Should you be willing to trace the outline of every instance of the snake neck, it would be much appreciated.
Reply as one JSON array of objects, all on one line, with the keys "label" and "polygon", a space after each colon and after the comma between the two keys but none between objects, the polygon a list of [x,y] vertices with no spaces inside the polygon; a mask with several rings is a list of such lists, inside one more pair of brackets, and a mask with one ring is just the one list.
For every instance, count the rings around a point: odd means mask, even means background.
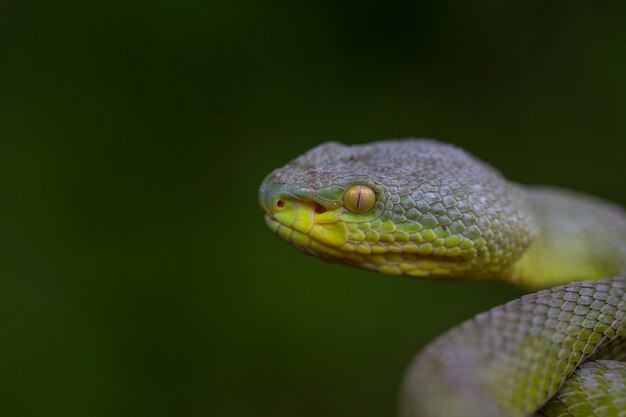
[{"label": "snake neck", "polygon": [[516,285],[528,288],[544,288],[571,282],[619,275],[626,273],[626,215],[621,207],[583,194],[547,187],[532,187],[526,189],[529,209],[534,217],[538,231],[525,252],[503,275],[503,279]]}]

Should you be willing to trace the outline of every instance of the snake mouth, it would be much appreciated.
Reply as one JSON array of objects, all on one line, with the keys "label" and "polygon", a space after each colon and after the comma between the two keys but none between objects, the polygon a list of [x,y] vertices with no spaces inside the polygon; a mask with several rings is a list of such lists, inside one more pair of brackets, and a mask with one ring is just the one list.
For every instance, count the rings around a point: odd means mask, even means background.
[{"label": "snake mouth", "polygon": [[[414,277],[438,279],[457,279],[461,276],[467,275],[467,271],[471,268],[474,261],[473,257],[466,254],[460,255],[438,255],[434,254],[422,255],[413,251],[414,246],[407,245],[391,244],[386,246],[378,245],[358,245],[349,241],[337,246],[333,246],[318,238],[284,223],[275,218],[272,214],[266,212],[265,221],[270,230],[286,242],[302,252],[322,259],[332,263],[341,263],[365,269],[377,271],[393,275],[404,275]],[[339,220],[333,227],[338,228],[346,226]],[[370,248],[363,251],[364,247]]]},{"label": "snake mouth", "polygon": [[335,262],[344,257],[345,253],[339,249],[326,244],[323,242],[312,237],[307,233],[297,229],[278,220],[271,213],[266,213],[265,218],[265,222],[271,231],[285,241],[301,251],[310,255],[320,257],[328,261]]},{"label": "snake mouth", "polygon": [[267,192],[263,189],[260,195],[261,205],[265,212],[265,221],[270,230],[286,242],[304,253],[318,257],[330,262],[337,262],[394,275],[405,275],[417,277],[453,279],[461,275],[466,275],[476,259],[476,253],[470,241],[464,241],[458,236],[451,236],[448,240],[438,237],[437,232],[431,229],[424,229],[422,225],[413,226],[413,229],[403,229],[389,220],[365,219],[358,221],[353,217],[343,218],[346,214],[340,203],[320,201],[314,198],[300,198],[284,191]]}]

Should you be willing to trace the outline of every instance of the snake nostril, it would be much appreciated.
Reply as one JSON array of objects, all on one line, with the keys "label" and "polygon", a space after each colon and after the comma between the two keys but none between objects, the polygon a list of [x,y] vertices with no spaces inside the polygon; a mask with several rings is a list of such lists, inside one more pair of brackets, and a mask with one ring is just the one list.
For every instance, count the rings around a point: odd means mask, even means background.
[{"label": "snake nostril", "polygon": [[328,211],[325,207],[318,203],[316,203],[314,211],[316,212],[314,213],[320,214],[324,213]]},{"label": "snake nostril", "polygon": [[277,200],[276,205],[279,208],[283,208],[285,205],[284,201],[282,200]]}]

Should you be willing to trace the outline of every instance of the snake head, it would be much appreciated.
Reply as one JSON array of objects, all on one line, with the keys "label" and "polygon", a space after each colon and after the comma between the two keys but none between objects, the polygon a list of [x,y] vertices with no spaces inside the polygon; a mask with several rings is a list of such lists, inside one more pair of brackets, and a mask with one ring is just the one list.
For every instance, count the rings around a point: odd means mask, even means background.
[{"label": "snake head", "polygon": [[533,231],[532,219],[524,213],[524,197],[496,171],[458,148],[431,140],[406,139],[349,146],[334,142],[322,144],[269,174],[259,188],[259,199],[268,227],[281,238],[304,252],[331,261],[349,264],[390,274],[423,277],[489,276],[511,264],[526,247]]}]

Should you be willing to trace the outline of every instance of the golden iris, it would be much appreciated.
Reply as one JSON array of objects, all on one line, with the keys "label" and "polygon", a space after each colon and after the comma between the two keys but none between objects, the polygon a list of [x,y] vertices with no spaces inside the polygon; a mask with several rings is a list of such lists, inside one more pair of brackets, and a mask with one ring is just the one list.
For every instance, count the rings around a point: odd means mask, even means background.
[{"label": "golden iris", "polygon": [[365,185],[353,185],[346,190],[343,196],[343,204],[346,209],[357,214],[365,213],[371,210],[376,201],[376,194],[371,188]]}]

